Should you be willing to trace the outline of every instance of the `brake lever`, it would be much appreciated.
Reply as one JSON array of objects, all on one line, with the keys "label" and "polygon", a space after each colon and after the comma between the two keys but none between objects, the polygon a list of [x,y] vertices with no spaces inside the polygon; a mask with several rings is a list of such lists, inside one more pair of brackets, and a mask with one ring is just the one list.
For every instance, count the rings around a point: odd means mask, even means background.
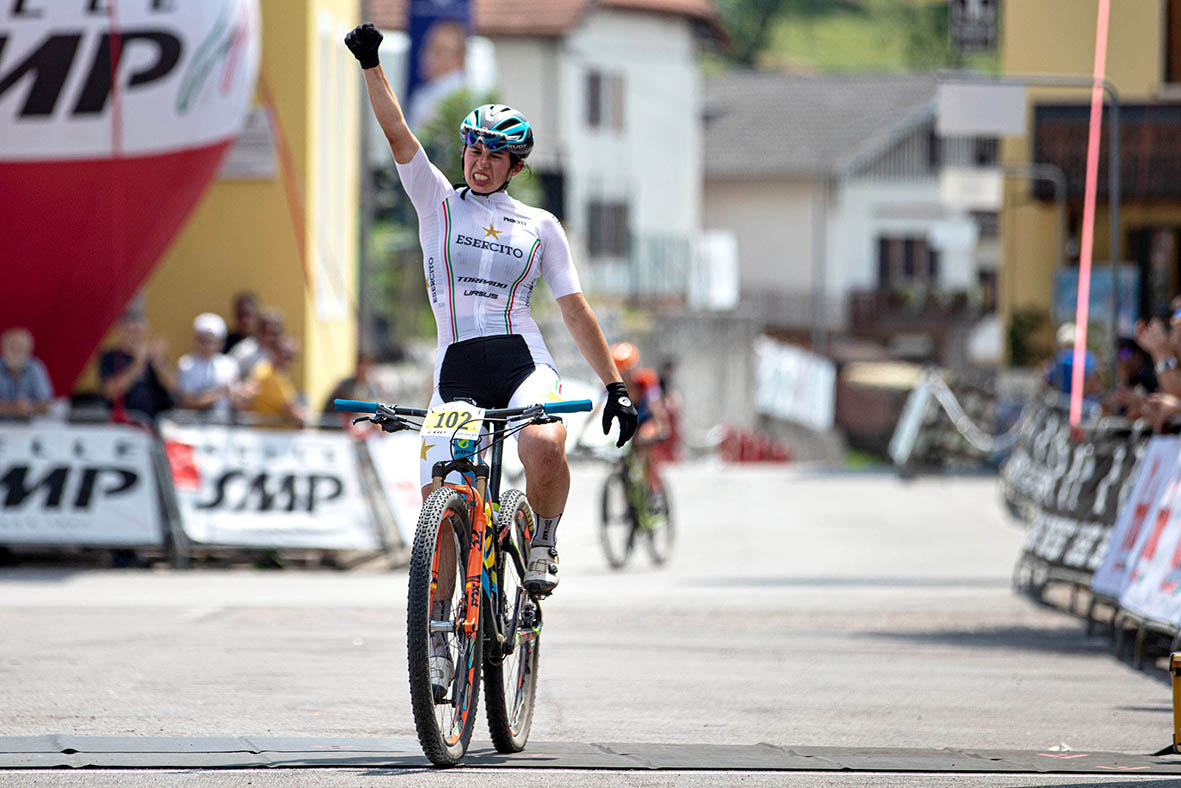
[{"label": "brake lever", "polygon": [[352,420],[353,425],[363,422],[369,422],[378,425],[384,432],[391,433],[410,428],[400,420],[395,419],[391,419],[382,415],[377,416],[364,416],[358,417]]}]

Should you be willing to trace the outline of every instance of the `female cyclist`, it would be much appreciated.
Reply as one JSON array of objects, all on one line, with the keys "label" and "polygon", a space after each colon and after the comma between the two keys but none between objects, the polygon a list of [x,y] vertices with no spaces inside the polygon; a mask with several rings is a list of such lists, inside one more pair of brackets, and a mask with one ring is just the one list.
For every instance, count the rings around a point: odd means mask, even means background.
[{"label": "female cyclist", "polygon": [[[373,111],[389,142],[402,183],[418,215],[427,287],[437,325],[438,344],[431,406],[461,398],[485,408],[515,407],[560,399],[560,380],[529,306],[534,284],[542,276],[558,302],[565,323],[582,355],[608,389],[602,424],[607,432],[613,419],[618,420],[620,447],[633,435],[637,418],[596,317],[585,300],[562,227],[551,213],[520,203],[505,192],[511,179],[522,171],[533,144],[533,131],[522,114],[505,105],[484,105],[473,110],[460,125],[464,186],[453,187],[430,161],[407,125],[400,105],[379,63],[378,50],[383,36],[371,25],[364,23],[349,33],[344,41],[361,65]],[[550,593],[559,582],[555,533],[569,493],[570,475],[564,451],[565,427],[560,422],[526,427],[519,435],[518,451],[526,472],[526,492],[537,522],[529,553],[524,586],[537,593]],[[433,462],[450,458],[450,446],[423,444],[419,468],[425,496],[428,492]]]}]

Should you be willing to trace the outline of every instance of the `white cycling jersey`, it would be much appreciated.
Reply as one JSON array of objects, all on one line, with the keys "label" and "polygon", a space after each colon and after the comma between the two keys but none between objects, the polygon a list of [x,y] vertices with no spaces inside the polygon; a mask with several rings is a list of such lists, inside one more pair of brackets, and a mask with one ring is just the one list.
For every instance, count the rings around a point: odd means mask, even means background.
[{"label": "white cycling jersey", "polygon": [[522,204],[503,191],[483,196],[465,188],[456,190],[430,162],[421,146],[409,164],[397,164],[398,175],[417,213],[427,288],[437,326],[438,344],[433,383],[438,387],[440,367],[448,345],[473,338],[517,333],[524,338],[536,365],[555,366],[538,327],[529,312],[530,300],[538,276],[544,278],[555,299],[582,291],[563,228],[550,212]]}]

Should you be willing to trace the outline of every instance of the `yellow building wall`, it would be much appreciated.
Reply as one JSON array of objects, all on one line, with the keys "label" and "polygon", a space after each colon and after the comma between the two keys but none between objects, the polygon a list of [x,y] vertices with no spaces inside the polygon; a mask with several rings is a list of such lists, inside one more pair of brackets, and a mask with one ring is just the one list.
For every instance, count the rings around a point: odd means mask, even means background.
[{"label": "yellow building wall", "polygon": [[[1093,72],[1098,0],[1040,0],[1002,3],[1001,69],[1005,75],[1051,74],[1089,77]],[[1054,203],[1031,200],[1028,183],[1012,179],[1006,186],[1001,221],[1003,256],[1000,290],[1000,312],[1006,326],[1013,310],[1030,307],[1047,310],[1051,307],[1053,271],[1057,262],[1057,228]],[[1121,103],[1141,102],[1161,98],[1163,67],[1163,0],[1114,0],[1109,21],[1106,73],[1118,92]],[[1084,103],[1090,100],[1090,89],[1030,87],[1028,93],[1030,136],[1002,140],[1001,157],[1006,164],[1033,161],[1032,108],[1037,103]],[[1094,233],[1093,266],[1107,266],[1110,260],[1108,206],[1097,204]],[[1127,203],[1128,174],[1121,175],[1126,199],[1121,205],[1121,226],[1123,234],[1136,218],[1136,207]],[[1072,207],[1081,212],[1081,200]],[[1126,262],[1126,250],[1120,250]]]},{"label": "yellow building wall", "polygon": [[[256,291],[262,305],[276,307],[283,313],[288,333],[300,341],[301,349],[292,378],[315,414],[337,380],[352,372],[357,343],[356,290],[358,224],[360,75],[342,38],[359,20],[359,0],[261,0],[262,54],[256,103],[274,102],[273,115],[289,156],[277,145],[275,177],[261,180],[216,178],[141,290],[152,335],[166,337],[172,362],[192,348],[192,319],[205,310],[223,315],[232,331],[232,297],[241,290]],[[93,361],[78,388],[96,386]],[[307,278],[300,260],[300,236],[305,250]],[[114,341],[114,330],[102,346]]]}]

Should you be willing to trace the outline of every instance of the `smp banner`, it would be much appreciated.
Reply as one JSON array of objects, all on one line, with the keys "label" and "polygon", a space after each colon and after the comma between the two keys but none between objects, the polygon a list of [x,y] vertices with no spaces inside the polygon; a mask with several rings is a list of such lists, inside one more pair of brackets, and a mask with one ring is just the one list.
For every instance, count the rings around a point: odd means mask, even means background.
[{"label": "smp banner", "polygon": [[259,67],[261,30],[257,0],[18,0],[0,3],[0,193],[3,197],[0,226],[5,261],[36,261],[36,265],[5,265],[5,300],[0,326],[24,325],[34,333],[39,357],[46,363],[56,391],[68,390],[104,334],[171,241],[216,172],[220,160],[242,128],[251,106]]},{"label": "smp banner", "polygon": [[1181,437],[1158,437],[1149,441],[1129,494],[1120,507],[1102,561],[1091,580],[1091,590],[1097,594],[1110,597],[1120,597],[1127,587],[1143,553],[1148,547],[1151,538],[1154,550],[1162,529],[1168,524],[1171,497],[1176,491],[1175,483],[1181,470]]},{"label": "smp banner", "polygon": [[0,544],[115,546],[148,546],[164,544],[157,483],[151,457],[153,438],[142,430],[120,425],[93,426],[46,424],[23,426],[0,424]]},{"label": "smp banner", "polygon": [[382,489],[391,509],[400,538],[405,545],[413,545],[417,522],[422,506],[422,498],[419,468],[422,440],[417,433],[407,431],[387,435],[383,434],[368,437],[365,443]]},{"label": "smp banner", "polygon": [[380,550],[374,514],[363,491],[354,440],[343,433],[255,429],[209,425],[179,425],[166,420],[160,424],[186,536],[196,544],[245,547]]}]

